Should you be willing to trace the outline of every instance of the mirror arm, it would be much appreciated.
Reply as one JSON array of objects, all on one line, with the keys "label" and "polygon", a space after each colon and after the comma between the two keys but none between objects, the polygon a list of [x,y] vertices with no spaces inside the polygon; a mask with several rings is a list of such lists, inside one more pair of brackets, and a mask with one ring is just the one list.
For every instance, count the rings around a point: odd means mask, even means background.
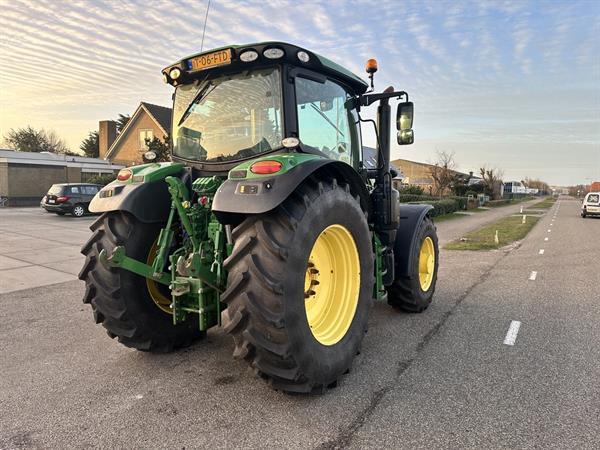
[{"label": "mirror arm", "polygon": [[396,91],[392,92],[386,92],[374,94],[366,94],[358,96],[359,104],[362,106],[368,106],[379,100],[394,98],[400,98],[405,97],[405,101],[409,100],[408,94],[404,91]]}]

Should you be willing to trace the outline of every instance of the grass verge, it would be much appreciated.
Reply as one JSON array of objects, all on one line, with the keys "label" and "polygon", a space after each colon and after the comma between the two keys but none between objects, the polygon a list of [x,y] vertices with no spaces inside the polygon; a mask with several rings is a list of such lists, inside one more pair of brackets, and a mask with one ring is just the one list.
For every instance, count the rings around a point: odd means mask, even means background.
[{"label": "grass verge", "polygon": [[[522,222],[522,216],[510,216],[501,219],[491,224],[485,226],[479,229],[468,233],[461,239],[449,242],[444,248],[450,250],[488,250],[497,249],[524,238],[541,217],[527,216],[525,225]],[[498,242],[496,245],[495,238],[496,230],[498,233]]]},{"label": "grass verge", "polygon": [[553,205],[556,201],[556,199],[552,197],[549,197],[539,202],[529,206],[528,208],[535,209],[547,209],[553,206]]}]

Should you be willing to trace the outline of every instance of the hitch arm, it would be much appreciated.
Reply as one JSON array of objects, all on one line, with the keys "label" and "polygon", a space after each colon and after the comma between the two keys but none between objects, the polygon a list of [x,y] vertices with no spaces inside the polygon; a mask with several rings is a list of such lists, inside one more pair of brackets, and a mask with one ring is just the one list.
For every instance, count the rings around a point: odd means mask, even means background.
[{"label": "hitch arm", "polygon": [[124,246],[116,246],[109,256],[107,252],[104,248],[99,254],[98,259],[103,266],[108,269],[115,267],[124,269],[146,278],[152,279],[160,283],[168,286],[171,281],[171,276],[167,273],[156,274],[151,266],[143,263],[135,259],[126,256],[126,252]]}]

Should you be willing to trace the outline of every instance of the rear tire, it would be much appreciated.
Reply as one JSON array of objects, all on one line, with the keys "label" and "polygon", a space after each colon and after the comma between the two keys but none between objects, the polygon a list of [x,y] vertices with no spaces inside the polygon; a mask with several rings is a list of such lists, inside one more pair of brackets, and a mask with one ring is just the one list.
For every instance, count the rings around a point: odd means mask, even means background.
[{"label": "rear tire", "polygon": [[103,325],[111,338],[117,338],[123,345],[144,351],[165,352],[187,346],[205,334],[198,329],[198,316],[192,313],[186,322],[176,326],[172,324],[172,316],[159,308],[150,295],[146,279],[126,270],[116,268],[106,269],[98,259],[99,252],[104,249],[109,253],[118,245],[124,245],[128,256],[146,263],[151,246],[156,239],[161,228],[161,224],[147,224],[139,222],[132,215],[117,211],[103,214],[89,227],[94,233],[80,251],[87,257],[79,275],[80,279],[87,282],[83,302],[91,305],[95,321]]},{"label": "rear tire", "polygon": [[[388,303],[395,308],[408,312],[419,313],[428,308],[432,301],[436,283],[439,263],[439,255],[438,240],[435,226],[429,217],[425,217],[421,222],[415,236],[415,244],[411,250],[412,255],[412,265],[410,269],[411,273],[409,277],[398,276],[388,288]],[[429,283],[423,283],[419,268],[420,257],[422,248],[429,239],[433,246],[434,261],[433,264],[433,272],[429,275],[432,277]]]},{"label": "rear tire", "polygon": [[72,215],[75,217],[83,217],[85,214],[85,210],[86,212],[85,206],[81,204],[77,204],[73,207],[72,211]]},{"label": "rear tire", "polygon": [[[248,218],[233,230],[234,249],[223,265],[228,271],[228,287],[220,299],[229,306],[223,313],[224,330],[233,337],[235,344],[234,357],[245,359],[256,371],[276,388],[288,392],[306,393],[321,392],[335,384],[340,376],[348,371],[355,356],[358,352],[366,329],[371,306],[374,281],[371,237],[366,218],[358,200],[351,195],[348,186],[338,186],[336,180],[301,185],[282,205],[269,213]],[[311,263],[314,251],[313,244],[331,229],[344,230],[354,244],[341,248],[356,257],[355,261],[360,272],[353,277],[331,277],[336,283],[315,283],[314,289],[309,267],[319,267]],[[306,303],[316,300],[348,305],[349,297],[353,303],[353,314],[346,314],[349,309],[341,309],[343,318],[339,321],[319,312],[318,306],[310,310],[314,318],[308,319]],[[356,286],[337,298],[333,286]],[[319,320],[325,321],[331,328],[321,336]],[[330,272],[329,268],[319,274],[322,282]],[[310,290],[326,289],[316,294]],[[337,273],[350,274],[340,268]]]}]

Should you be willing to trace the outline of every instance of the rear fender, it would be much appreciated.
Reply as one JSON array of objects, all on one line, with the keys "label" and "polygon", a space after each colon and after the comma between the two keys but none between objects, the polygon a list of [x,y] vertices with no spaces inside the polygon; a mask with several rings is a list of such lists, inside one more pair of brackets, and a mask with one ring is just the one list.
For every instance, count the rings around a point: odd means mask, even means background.
[{"label": "rear fender", "polygon": [[100,213],[114,211],[125,211],[131,214],[143,223],[162,222],[168,218],[171,202],[171,197],[168,191],[168,185],[163,180],[168,176],[176,176],[184,173],[184,165],[180,163],[153,163],[127,168],[132,172],[132,176],[126,182],[114,181],[100,190],[92,200],[89,206],[89,212]]},{"label": "rear fender", "polygon": [[[361,205],[365,211],[369,211],[369,196],[364,182],[358,173],[349,165],[343,162],[309,154],[290,153],[286,154],[273,155],[256,159],[238,166],[229,172],[229,178],[219,188],[215,196],[212,207],[213,212],[222,220],[226,220],[232,214],[236,215],[261,214],[272,210],[278,206],[303,182],[311,175],[319,177],[334,177],[341,181],[348,183],[352,192],[360,197]],[[250,166],[260,160],[276,160],[282,163],[282,168],[278,173],[267,175],[257,175],[250,172]]]},{"label": "rear fender", "polygon": [[413,265],[414,252],[412,250],[416,242],[416,232],[421,223],[426,216],[433,208],[431,205],[419,204],[420,205],[408,204],[400,204],[400,220],[394,247],[395,273],[395,277],[411,277],[410,269]]}]

